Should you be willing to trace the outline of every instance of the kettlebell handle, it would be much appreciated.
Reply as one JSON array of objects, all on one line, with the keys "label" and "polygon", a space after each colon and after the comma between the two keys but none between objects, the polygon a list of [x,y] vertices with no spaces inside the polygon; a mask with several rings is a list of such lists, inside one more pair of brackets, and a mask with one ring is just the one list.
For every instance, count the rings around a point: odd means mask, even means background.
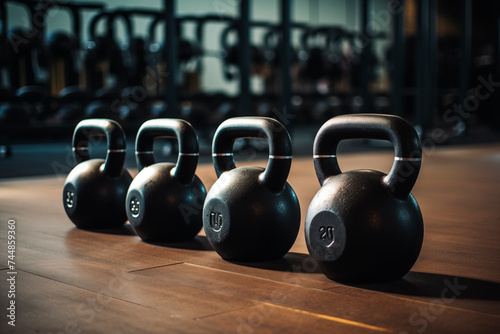
[{"label": "kettlebell handle", "polygon": [[102,167],[102,173],[110,177],[116,177],[120,176],[124,166],[126,153],[126,137],[120,124],[115,121],[108,119],[88,119],[79,122],[75,129],[73,137],[73,151],[76,159],[79,163],[90,159],[89,150],[89,138],[95,136],[105,136],[107,139],[107,152],[106,159]]},{"label": "kettlebell handle", "polygon": [[195,174],[199,156],[199,149],[198,138],[195,130],[189,122],[179,119],[153,119],[143,123],[138,132],[136,140],[136,159],[139,171],[146,167],[155,163],[153,148],[155,138],[161,137],[174,138],[177,140],[179,147],[179,154],[177,159],[176,166],[172,171],[172,177],[183,184],[187,184],[191,182]]},{"label": "kettlebell handle", "polygon": [[236,168],[233,155],[233,149],[234,141],[239,138],[261,138],[267,140],[269,147],[269,159],[265,171],[260,175],[260,180],[271,192],[278,192],[282,190],[285,185],[291,165],[292,157],[292,149],[290,136],[286,128],[278,121],[274,119],[266,117],[236,117],[224,121],[218,128],[214,136],[212,147],[212,153],[215,170],[218,177],[225,172]]},{"label": "kettlebell handle", "polygon": [[393,193],[396,197],[404,198],[409,195],[417,179],[421,164],[422,152],[420,140],[413,126],[401,117],[391,115],[371,114],[353,114],[337,116],[329,120],[321,127],[316,136],[314,143],[313,156],[316,173],[321,185],[330,177],[341,173],[336,153],[339,142],[346,139],[359,139],[363,138],[387,140],[394,144],[395,159],[389,174],[384,178],[383,182]]}]

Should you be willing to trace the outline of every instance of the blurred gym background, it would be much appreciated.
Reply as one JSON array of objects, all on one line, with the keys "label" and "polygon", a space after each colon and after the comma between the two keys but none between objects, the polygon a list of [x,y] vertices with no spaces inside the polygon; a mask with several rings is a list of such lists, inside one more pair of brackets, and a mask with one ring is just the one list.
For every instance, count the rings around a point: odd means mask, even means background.
[{"label": "blurred gym background", "polygon": [[[60,1],[1,0],[0,8],[0,177],[65,174],[72,168],[71,137],[75,125],[84,118],[106,117],[117,120],[126,130],[128,141],[128,167],[134,167],[133,141],[138,128],[147,119],[162,117],[184,118],[194,125],[200,137],[203,161],[210,161],[211,136],[218,125],[228,117],[253,115],[273,117],[285,124],[292,134],[295,154],[311,156],[314,135],[324,121],[336,115],[365,112],[388,113],[404,117],[416,127],[426,150],[439,145],[464,144],[500,140],[500,114],[500,2],[484,0],[225,0],[159,0],[138,2],[129,0],[87,1]],[[168,145],[156,154],[165,158],[176,148]],[[364,143],[360,149],[385,149]],[[96,148],[95,155],[102,154],[103,149]],[[358,149],[354,144],[346,150]]]}]

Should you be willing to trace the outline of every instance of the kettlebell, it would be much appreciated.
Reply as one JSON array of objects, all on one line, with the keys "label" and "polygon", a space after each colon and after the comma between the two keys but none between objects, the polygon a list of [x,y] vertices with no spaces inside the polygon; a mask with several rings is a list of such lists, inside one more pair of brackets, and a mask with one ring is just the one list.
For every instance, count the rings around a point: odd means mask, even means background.
[{"label": "kettlebell", "polygon": [[[177,242],[191,239],[197,235],[202,226],[202,209],[206,194],[206,190],[202,182],[195,174],[199,156],[199,148],[197,134],[189,122],[179,119],[154,119],[145,122],[140,128],[136,140],[136,159],[140,171],[131,184],[126,199],[126,205],[127,215],[131,224],[139,236],[146,241]],[[155,163],[153,152],[154,139],[159,137],[168,137],[177,139],[179,147],[179,153],[176,164],[170,163]]]},{"label": "kettlebell", "polygon": [[[212,146],[214,167],[218,178],[208,193],[203,210],[203,224],[206,235],[212,247],[223,259],[233,261],[264,261],[278,259],[286,254],[296,239],[300,224],[300,207],[295,192],[286,180],[291,166],[292,152],[291,141],[288,131],[280,122],[271,118],[261,117],[236,117],[224,121],[215,132]],[[236,168],[233,156],[233,144],[237,138],[262,138],[267,140],[269,147],[269,159],[266,168],[253,166]]]},{"label": "kettlebell", "polygon": [[[115,121],[107,119],[89,119],[79,122],[74,131],[73,140],[73,148],[75,159],[79,162],[68,175],[63,190],[63,203],[66,213],[70,219],[77,227],[85,229],[114,228],[118,227],[125,223],[127,219],[125,208],[125,199],[132,177],[124,167],[126,152],[126,138],[121,126]],[[89,141],[95,136],[102,136],[106,136],[108,149],[106,159],[89,159]]]},{"label": "kettlebell", "polygon": [[[410,192],[416,181],[420,169],[422,153],[420,140],[414,128],[405,120],[396,116],[373,114],[352,114],[334,117],[325,123],[319,130],[315,138],[313,151],[315,170],[321,187],[312,200],[306,214],[305,235],[308,250],[312,257],[316,259],[322,272],[332,280],[351,283],[367,283],[389,281],[399,279],[407,273],[418,258],[423,240],[423,218],[416,200]],[[395,158],[392,168],[388,174],[372,170],[357,170],[341,172],[336,155],[337,145],[341,140],[363,138],[387,140],[394,144]]]}]

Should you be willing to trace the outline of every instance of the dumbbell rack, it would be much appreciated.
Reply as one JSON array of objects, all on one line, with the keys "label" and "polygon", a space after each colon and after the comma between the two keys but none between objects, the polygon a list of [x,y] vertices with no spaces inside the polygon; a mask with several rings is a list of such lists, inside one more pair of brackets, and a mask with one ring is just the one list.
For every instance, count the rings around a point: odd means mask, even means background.
[{"label": "dumbbell rack", "polygon": [[[258,22],[251,17],[251,0],[241,0],[237,5],[238,17],[211,14],[212,18],[237,26],[238,46],[238,96],[225,96],[228,102],[233,101],[234,116],[253,115],[259,107],[255,100],[262,99],[279,114],[270,116],[280,118],[286,109],[293,124],[311,121],[309,106],[294,109],[294,101],[298,99],[313,101],[319,108],[332,102],[344,106],[333,113],[366,112],[381,112],[395,114],[409,119],[419,130],[420,135],[424,137],[436,127],[455,129],[453,136],[466,134],[471,121],[461,114],[458,124],[444,123],[437,107],[436,97],[451,92],[436,90],[436,56],[438,43],[436,22],[438,10],[436,1],[423,1],[415,4],[418,33],[416,40],[415,75],[414,86],[405,86],[405,20],[404,11],[400,10],[391,16],[391,29],[394,42],[392,50],[391,91],[378,93],[372,89],[368,73],[372,70],[369,57],[373,43],[368,43],[360,54],[360,84],[347,92],[333,90],[325,95],[295,89],[291,69],[293,65],[291,50],[293,28],[303,23],[292,21],[293,2],[289,0],[279,0],[279,22],[273,29],[279,31],[281,42],[278,54],[279,62],[279,91],[257,95],[252,92],[250,82],[252,76],[251,51],[251,32]],[[160,10],[141,10],[164,21],[164,58],[166,68],[178,69],[180,62],[178,55],[179,28],[183,21],[203,19],[199,17],[177,15],[176,1],[165,0]],[[460,1],[463,20],[460,47],[464,52],[460,59],[459,82],[456,88],[451,90],[457,101],[465,101],[470,94],[467,90],[471,84],[471,59],[472,4],[470,0]],[[13,138],[49,133],[69,133],[78,120],[60,121],[51,110],[52,115],[41,115],[37,118],[15,124],[6,122],[0,125],[4,134]],[[147,101],[163,101],[165,105],[176,106],[159,115],[185,117],[181,112],[183,103],[199,102],[206,105],[210,97],[196,97],[183,91],[176,82],[176,70],[165,77],[164,90]],[[127,8],[107,10],[105,4],[74,2],[63,5],[74,14],[73,29],[77,46],[81,44],[81,17],[75,13],[84,8],[110,13],[120,17]],[[361,0],[355,15],[359,17],[359,24],[362,28],[356,34],[369,35],[372,42],[380,37],[367,29],[372,19],[373,0]],[[58,4],[53,0],[46,0],[39,3],[28,0],[7,0],[27,6],[32,15],[43,6]],[[54,96],[47,95],[42,98],[32,95],[32,100],[51,109],[64,104]],[[0,9],[2,28],[1,40],[4,44],[7,40],[6,2],[1,2]],[[129,127],[136,130],[143,120],[121,120],[125,128]],[[9,93],[12,97],[2,97],[2,102],[16,102],[15,94]],[[141,8],[133,8],[135,14],[140,15]],[[220,118],[210,117],[217,120],[212,127],[220,123]],[[402,8],[411,4],[400,1]],[[43,36],[43,29],[39,29],[38,36]],[[29,98],[21,96],[21,103]],[[498,4],[491,9],[499,11]],[[210,113],[214,110],[203,111]]]}]

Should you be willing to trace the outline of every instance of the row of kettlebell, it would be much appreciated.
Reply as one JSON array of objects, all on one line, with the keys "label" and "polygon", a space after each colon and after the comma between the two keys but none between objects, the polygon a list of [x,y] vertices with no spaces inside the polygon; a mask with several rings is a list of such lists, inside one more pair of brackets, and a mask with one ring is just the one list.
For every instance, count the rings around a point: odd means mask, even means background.
[{"label": "row of kettlebell", "polygon": [[[199,154],[198,140],[195,130],[187,121],[176,119],[156,119],[145,122],[138,131],[136,142],[136,156],[139,172],[134,180],[124,166],[126,148],[125,136],[119,124],[111,120],[101,119],[84,120],[77,125],[73,138],[73,148],[78,164],[67,177],[63,192],[64,207],[69,218],[80,228],[108,228],[120,226],[128,219],[139,236],[146,241],[176,242],[191,239],[197,235],[203,225],[207,238],[214,249],[223,259],[235,261],[262,261],[276,259],[285,255],[295,242],[300,226],[300,208],[296,194],[287,181],[292,159],[291,139],[285,127],[275,119],[259,117],[239,117],[226,120],[218,128],[213,138],[212,155],[218,179],[208,193],[200,179],[195,175]],[[409,271],[418,257],[423,239],[423,219],[418,205],[410,192],[417,178],[421,161],[421,145],[414,128],[402,118],[386,115],[361,114],[338,116],[326,122],[318,132],[314,144],[314,163],[317,175],[322,187],[313,199],[306,215],[305,234],[308,251],[318,262],[320,268],[329,278],[341,281],[360,282],[386,281],[401,277]],[[364,170],[341,173],[336,157],[337,145],[342,139],[367,138],[390,140],[395,146],[395,161],[388,175],[375,171]],[[267,167],[236,167],[233,157],[233,144],[237,138],[262,138],[268,140],[269,158]],[[155,163],[153,153],[154,140],[159,137],[177,138],[179,153],[176,163]],[[108,147],[106,160],[97,159],[89,160],[88,147],[90,138],[95,135],[106,135]]]}]

